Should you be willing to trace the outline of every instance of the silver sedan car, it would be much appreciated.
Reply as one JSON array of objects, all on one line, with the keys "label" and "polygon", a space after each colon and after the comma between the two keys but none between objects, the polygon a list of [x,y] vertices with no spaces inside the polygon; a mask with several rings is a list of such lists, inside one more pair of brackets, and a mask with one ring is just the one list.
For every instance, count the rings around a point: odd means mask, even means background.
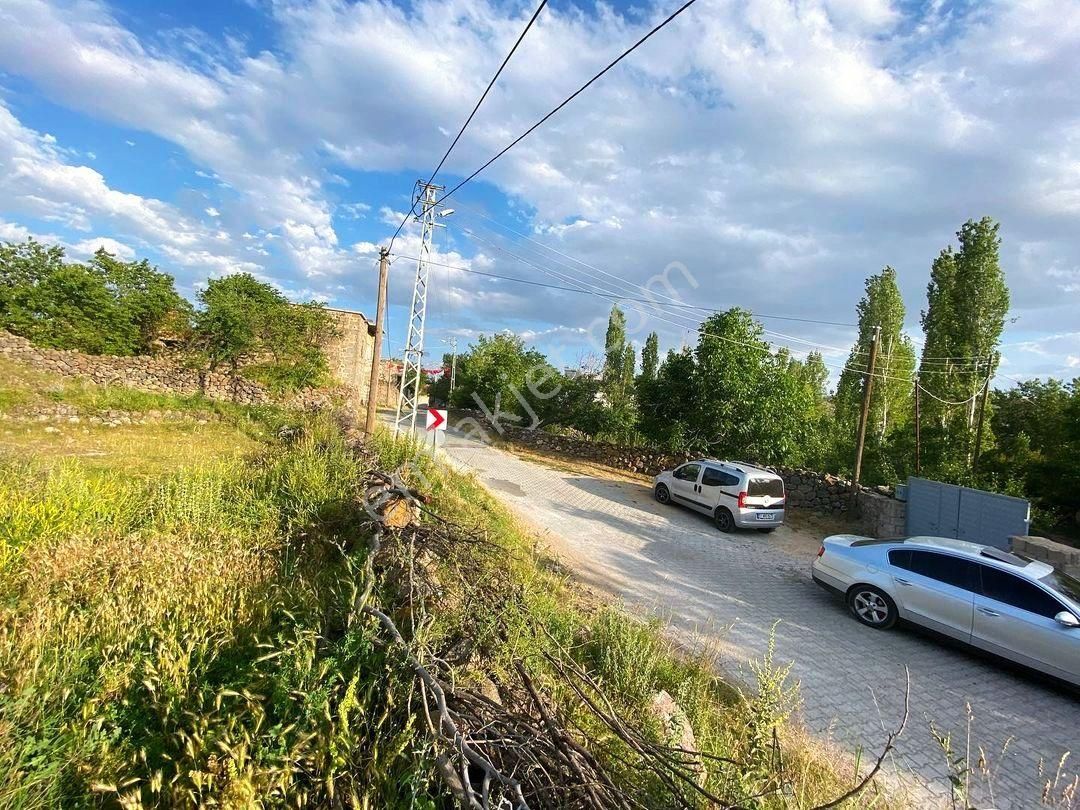
[{"label": "silver sedan car", "polygon": [[887,630],[902,618],[1080,687],[1080,582],[1044,563],[998,549],[949,538],[915,537],[904,540],[878,540],[848,534],[826,537],[811,568],[814,581],[843,596],[854,618],[871,627]]}]

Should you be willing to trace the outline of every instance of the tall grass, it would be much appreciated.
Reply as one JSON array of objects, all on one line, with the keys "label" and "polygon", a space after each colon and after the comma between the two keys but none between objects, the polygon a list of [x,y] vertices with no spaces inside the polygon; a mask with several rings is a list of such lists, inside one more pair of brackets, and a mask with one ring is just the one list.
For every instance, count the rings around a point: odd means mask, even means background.
[{"label": "tall grass", "polygon": [[423,793],[424,779],[414,776],[422,759],[398,756],[413,745],[413,732],[390,697],[401,685],[363,626],[348,624],[348,611],[355,588],[358,464],[332,425],[315,422],[294,446],[276,446],[251,463],[219,463],[145,482],[89,472],[74,462],[46,471],[8,463],[0,473],[4,553],[0,621],[0,806],[21,808],[90,806],[97,803],[248,806],[255,801],[284,805],[327,804],[344,795],[373,807],[407,805]]}]

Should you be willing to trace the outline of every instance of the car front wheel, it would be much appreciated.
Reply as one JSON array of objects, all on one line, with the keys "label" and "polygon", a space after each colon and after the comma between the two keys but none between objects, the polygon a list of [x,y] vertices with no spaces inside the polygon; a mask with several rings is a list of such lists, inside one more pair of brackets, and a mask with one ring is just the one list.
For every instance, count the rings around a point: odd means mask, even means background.
[{"label": "car front wheel", "polygon": [[654,494],[657,501],[662,504],[669,504],[671,500],[670,492],[667,486],[663,484],[658,484],[655,489]]},{"label": "car front wheel", "polygon": [[853,616],[862,623],[873,628],[882,630],[891,628],[896,622],[898,615],[897,609],[892,599],[878,588],[868,585],[857,585],[850,590],[848,596],[848,606]]}]

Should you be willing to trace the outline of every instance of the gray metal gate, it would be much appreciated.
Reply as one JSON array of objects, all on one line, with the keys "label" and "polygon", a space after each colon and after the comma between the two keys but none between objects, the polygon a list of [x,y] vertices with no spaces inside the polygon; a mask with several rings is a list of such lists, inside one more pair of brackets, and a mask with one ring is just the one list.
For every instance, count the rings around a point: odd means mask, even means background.
[{"label": "gray metal gate", "polygon": [[1015,535],[1028,535],[1030,514],[1029,502],[1022,499],[910,476],[908,480],[907,531],[909,536],[924,535],[955,538],[1005,549],[1009,548],[1009,537]]}]

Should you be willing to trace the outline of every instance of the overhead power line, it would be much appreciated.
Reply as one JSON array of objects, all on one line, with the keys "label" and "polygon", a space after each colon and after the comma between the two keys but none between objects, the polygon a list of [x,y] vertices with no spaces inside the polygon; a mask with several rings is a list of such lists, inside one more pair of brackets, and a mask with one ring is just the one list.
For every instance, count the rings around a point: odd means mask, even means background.
[{"label": "overhead power line", "polygon": [[[541,288],[585,294],[617,301],[650,304],[655,304],[655,301],[625,295],[537,281],[498,274],[467,267],[434,261],[428,261],[431,265],[475,275]],[[836,366],[860,374],[866,374],[867,368],[852,365]],[[685,308],[717,313],[722,311],[684,303]],[[785,335],[784,337],[806,343],[814,347],[821,345],[803,339]],[[404,254],[395,254],[396,258],[416,261],[417,257]],[[750,313],[754,317],[774,317],[781,318],[786,316],[769,316]],[[950,372],[932,370],[924,373],[948,373]],[[886,375],[885,379],[903,379]],[[673,303],[665,306],[675,306]]]},{"label": "overhead power line", "polygon": [[[457,144],[513,55],[547,3],[547,0],[542,0],[494,74],[472,110],[426,183],[430,185]],[[391,239],[388,248],[392,249],[394,242],[413,211],[414,203],[402,220]]]},{"label": "overhead power line", "polygon": [[[717,313],[722,311],[715,308],[689,304],[678,298],[626,280],[607,271],[550,247],[486,216],[470,206],[459,202],[458,206],[473,211],[485,219],[532,243],[557,255],[564,257],[617,282],[632,290],[644,292],[649,298],[642,298],[622,293],[613,293],[609,296],[627,300],[636,300],[658,306],[695,310],[710,313]],[[753,317],[833,326],[854,327],[859,324],[829,321],[804,317],[768,314],[752,312]],[[530,263],[527,259],[472,234],[476,238],[513,257],[528,264]],[[572,272],[585,274],[581,269],[557,260],[551,260]],[[595,282],[612,286],[612,282],[605,281],[593,276]],[[663,302],[657,299],[668,299]]]},{"label": "overhead power line", "polygon": [[[747,342],[702,329],[699,324],[694,331],[701,336],[712,337],[722,341],[772,355],[775,354],[771,346]],[[689,331],[687,324],[678,322],[662,316],[653,311],[646,311],[631,301],[626,304],[628,309]],[[865,370],[856,369],[842,364],[832,363],[822,358],[822,364],[841,370],[853,370],[865,375]],[[871,375],[876,379],[887,379],[903,381],[910,384],[913,380],[906,378],[896,377],[876,372]],[[591,291],[577,287],[572,287],[567,290],[588,294],[596,294]],[[534,265],[539,269],[543,271],[541,267]],[[479,273],[482,271],[471,271]],[[535,284],[539,282],[530,282]]]},{"label": "overhead power line", "polygon": [[547,0],[541,0],[539,5],[500,65],[458,133],[439,162],[428,181],[429,185],[432,182],[457,144],[465,130],[469,125],[494,85],[499,76],[546,5]]},{"label": "overhead power line", "polygon": [[689,0],[647,33],[594,76],[495,155],[441,197],[440,201],[445,200],[473,179],[551,118],[651,37],[690,7],[697,0]]},{"label": "overhead power line", "polygon": [[[676,299],[671,299],[677,303],[669,303],[656,300],[656,294],[648,288],[624,282],[629,286],[636,287],[646,292],[651,298],[645,299],[636,298],[611,289],[611,284],[602,280],[579,280],[544,265],[535,263],[484,238],[467,229],[465,234],[546,274],[578,286],[577,291],[592,293],[592,290],[582,289],[581,284],[588,285],[605,297],[626,301],[636,300],[649,305],[657,311],[648,314],[659,317],[658,312],[673,317],[691,320],[693,316],[680,312],[672,312],[663,308],[689,308],[711,313],[717,313],[722,311],[708,308],[686,305]],[[814,348],[836,353],[844,354],[846,350],[763,328],[765,334],[808,345]],[[787,319],[789,316],[775,316],[761,315],[748,311],[753,317],[774,317]],[[700,325],[696,320],[691,324],[683,323],[678,325],[699,329]],[[599,284],[606,284],[608,289],[601,288]],[[676,322],[663,318],[659,319],[671,323]],[[800,319],[812,323],[812,319]],[[573,268],[569,268],[575,272],[580,272]]]}]

